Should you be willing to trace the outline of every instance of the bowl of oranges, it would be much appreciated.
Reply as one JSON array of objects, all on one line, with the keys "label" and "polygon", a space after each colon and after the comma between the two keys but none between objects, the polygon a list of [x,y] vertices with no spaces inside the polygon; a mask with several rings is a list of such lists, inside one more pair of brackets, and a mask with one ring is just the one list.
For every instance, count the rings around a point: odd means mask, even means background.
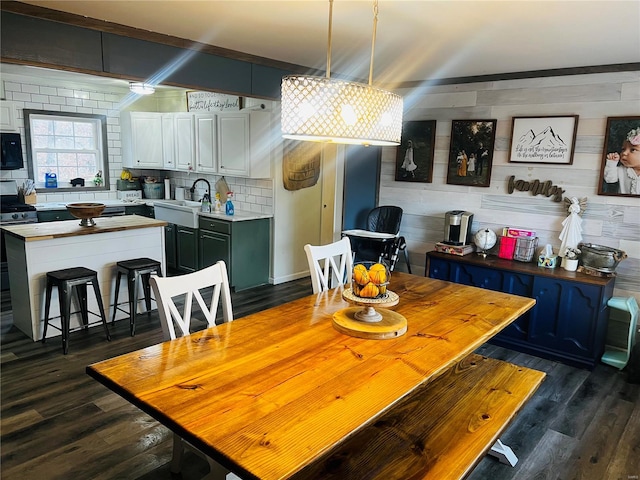
[{"label": "bowl of oranges", "polygon": [[387,286],[389,285],[390,273],[389,269],[385,264],[376,262],[362,262],[354,265],[352,273],[352,281],[351,288],[354,295],[358,297],[372,299],[385,298],[387,294]]}]

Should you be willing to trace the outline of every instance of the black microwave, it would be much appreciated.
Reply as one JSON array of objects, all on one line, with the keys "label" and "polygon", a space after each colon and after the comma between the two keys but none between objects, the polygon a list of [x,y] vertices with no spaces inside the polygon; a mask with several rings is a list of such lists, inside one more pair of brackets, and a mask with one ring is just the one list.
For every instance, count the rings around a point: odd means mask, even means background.
[{"label": "black microwave", "polygon": [[12,170],[24,168],[20,134],[16,133],[0,133],[1,155],[1,170]]}]

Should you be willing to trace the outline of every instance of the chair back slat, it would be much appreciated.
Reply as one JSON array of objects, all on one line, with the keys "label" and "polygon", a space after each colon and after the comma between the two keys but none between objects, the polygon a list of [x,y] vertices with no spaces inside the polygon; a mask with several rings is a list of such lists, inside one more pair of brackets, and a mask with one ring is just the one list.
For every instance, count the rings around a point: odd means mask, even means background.
[{"label": "chair back slat", "polygon": [[325,245],[319,246],[305,245],[304,249],[307,256],[312,282],[313,292],[318,293],[346,283],[350,283],[350,278],[352,269],[353,261],[350,241],[348,237],[344,237],[340,241]]},{"label": "chair back slat", "polygon": [[[159,277],[153,274],[150,281],[158,305],[159,315],[166,340],[174,339],[178,336],[185,336],[191,333],[192,310],[194,297],[207,322],[208,326],[214,326],[219,304],[222,303],[223,322],[229,322],[233,320],[230,290],[226,266],[222,260],[215,264],[198,271],[184,275],[169,277]],[[211,301],[208,306],[201,293],[201,289],[212,287]],[[182,314],[175,302],[179,299],[183,299],[184,303]],[[177,332],[175,325],[179,326]]]}]

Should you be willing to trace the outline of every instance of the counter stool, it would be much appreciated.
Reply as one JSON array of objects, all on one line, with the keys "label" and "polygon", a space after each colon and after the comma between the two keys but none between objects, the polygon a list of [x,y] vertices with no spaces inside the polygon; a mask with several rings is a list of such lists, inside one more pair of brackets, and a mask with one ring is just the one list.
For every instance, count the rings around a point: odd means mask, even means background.
[{"label": "counter stool", "polygon": [[[150,285],[149,281],[151,273],[162,277],[160,262],[149,258],[138,258],[117,262],[117,275],[112,322],[115,322],[115,318],[117,310],[124,312],[129,314],[130,324],[130,332],[131,336],[135,336],[135,318],[138,300],[138,292],[141,279],[142,281],[146,310],[150,313],[151,307]],[[126,275],[127,279],[128,293],[128,302],[129,308],[128,312],[119,306],[118,299],[120,286],[122,275]]]},{"label": "counter stool", "polygon": [[[111,340],[106,321],[106,317],[100,292],[96,271],[83,267],[76,267],[48,272],[46,276],[46,293],[44,327],[42,343],[46,343],[46,334],[49,323],[49,318],[52,288],[57,286],[59,300],[61,324],[60,328],[53,324],[50,326],[61,331],[63,352],[66,356],[68,352],[68,339],[70,331],[70,317],[72,313],[81,313],[83,327],[85,331],[90,326],[99,322],[88,322],[88,313],[100,317],[108,341]],[[101,315],[88,311],[87,306],[87,284],[92,284],[99,309]],[[74,288],[76,293],[80,309],[76,312],[71,312],[71,301]]]}]

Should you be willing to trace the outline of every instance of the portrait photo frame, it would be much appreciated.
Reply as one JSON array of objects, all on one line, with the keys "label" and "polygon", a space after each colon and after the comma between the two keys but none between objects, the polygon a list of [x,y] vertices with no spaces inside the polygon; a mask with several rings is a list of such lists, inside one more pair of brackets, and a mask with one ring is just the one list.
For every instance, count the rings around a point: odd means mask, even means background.
[{"label": "portrait photo frame", "polygon": [[395,181],[411,182],[431,183],[433,175],[434,154],[436,127],[436,120],[425,120],[423,121],[409,121],[403,122],[402,130],[401,143],[396,149],[396,160]]},{"label": "portrait photo frame", "polygon": [[512,117],[512,124],[509,163],[523,163],[569,165],[573,163],[578,121],[579,115],[559,115],[555,116],[532,116]]},{"label": "portrait photo frame", "polygon": [[452,124],[449,157],[447,169],[447,184],[483,187],[489,187],[491,175],[497,120],[491,119],[487,120],[453,120]]},{"label": "portrait photo frame", "polygon": [[640,197],[640,166],[625,165],[629,160],[629,154],[640,158],[640,116],[621,116],[617,117],[608,117],[605,133],[605,138],[598,185],[598,195],[617,196]]}]

